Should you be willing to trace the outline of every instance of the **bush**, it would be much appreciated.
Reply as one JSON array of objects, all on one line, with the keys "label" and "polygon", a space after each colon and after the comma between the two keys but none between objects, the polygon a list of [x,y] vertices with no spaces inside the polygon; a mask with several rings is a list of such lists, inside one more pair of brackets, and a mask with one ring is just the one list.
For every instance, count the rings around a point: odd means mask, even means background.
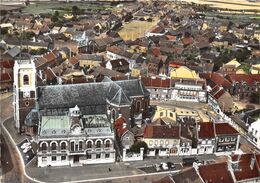
[{"label": "bush", "polygon": [[147,152],[148,147],[146,143],[142,141],[139,141],[137,142],[130,147],[130,151],[136,153],[140,153],[140,148],[142,148],[143,146],[144,150],[144,154],[148,153]]}]

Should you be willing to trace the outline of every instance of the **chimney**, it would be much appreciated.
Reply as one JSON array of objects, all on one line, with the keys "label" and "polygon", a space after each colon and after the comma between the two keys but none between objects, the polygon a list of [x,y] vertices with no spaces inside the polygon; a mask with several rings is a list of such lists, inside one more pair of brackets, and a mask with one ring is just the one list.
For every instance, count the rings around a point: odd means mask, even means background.
[{"label": "chimney", "polygon": [[250,167],[251,170],[255,169],[254,168],[255,163],[256,159],[255,160],[254,153],[251,158]]}]

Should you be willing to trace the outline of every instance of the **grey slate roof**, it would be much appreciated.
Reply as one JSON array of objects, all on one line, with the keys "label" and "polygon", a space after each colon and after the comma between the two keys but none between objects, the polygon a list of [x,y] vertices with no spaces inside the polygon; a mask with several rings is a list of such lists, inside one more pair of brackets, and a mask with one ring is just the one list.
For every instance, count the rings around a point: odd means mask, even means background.
[{"label": "grey slate roof", "polygon": [[118,105],[129,104],[131,97],[136,96],[146,96],[150,93],[145,89],[140,80],[136,79],[132,79],[134,80],[129,80],[94,83],[89,83],[69,85],[62,85],[42,86],[38,88],[38,102],[40,110],[47,110],[64,108],[68,109],[74,107],[78,105],[83,114],[98,114],[105,113],[106,111],[107,100],[112,102]]}]

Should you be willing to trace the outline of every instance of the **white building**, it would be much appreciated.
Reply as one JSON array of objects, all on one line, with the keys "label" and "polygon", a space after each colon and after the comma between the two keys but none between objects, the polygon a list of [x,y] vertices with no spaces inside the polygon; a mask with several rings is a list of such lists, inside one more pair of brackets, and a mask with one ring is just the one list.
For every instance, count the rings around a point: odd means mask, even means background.
[{"label": "white building", "polygon": [[42,115],[39,127],[37,142],[38,140],[39,149],[37,153],[38,167],[55,166],[62,166],[66,165],[75,166],[81,166],[85,164],[111,163],[115,162],[114,135],[109,122],[106,115],[85,115],[80,117],[80,109],[76,106],[70,109],[69,115],[43,116]]},{"label": "white building", "polygon": [[251,135],[253,136],[253,140],[256,144],[259,149],[260,149],[260,118],[257,118],[259,119],[254,122],[250,124],[252,125],[249,126],[249,130],[248,130]]}]

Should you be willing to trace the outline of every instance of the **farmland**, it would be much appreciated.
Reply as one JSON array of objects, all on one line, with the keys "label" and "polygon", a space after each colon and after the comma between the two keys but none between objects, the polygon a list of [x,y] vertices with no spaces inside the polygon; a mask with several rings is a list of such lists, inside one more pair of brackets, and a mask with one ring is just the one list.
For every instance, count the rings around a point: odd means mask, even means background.
[{"label": "farmland", "polygon": [[186,2],[193,3],[191,2],[198,4],[204,4],[209,5],[212,7],[223,9],[237,10],[241,10],[260,11],[260,2],[250,2],[246,0],[228,0],[230,1],[222,0],[182,0],[182,2]]}]

